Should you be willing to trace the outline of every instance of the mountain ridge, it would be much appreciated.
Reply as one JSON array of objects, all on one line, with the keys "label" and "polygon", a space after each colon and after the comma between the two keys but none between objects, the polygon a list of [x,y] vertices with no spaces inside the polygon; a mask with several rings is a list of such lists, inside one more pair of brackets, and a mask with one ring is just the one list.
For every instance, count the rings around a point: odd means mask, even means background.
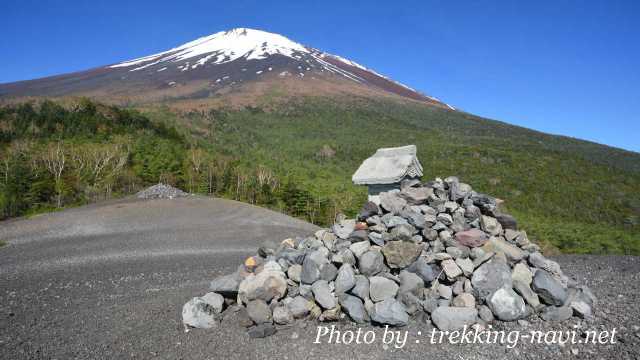
[{"label": "mountain ridge", "polygon": [[[358,87],[374,96],[377,91],[380,95],[391,95],[423,102],[429,105],[454,110],[452,106],[346,58],[303,45],[278,34],[246,28],[236,28],[205,36],[162,52],[87,70],[37,79],[0,84],[0,98],[18,98],[26,96],[54,96],[85,95],[103,99],[121,100],[128,97],[144,103],[177,98],[215,96],[245,85],[262,82],[285,83],[292,80],[303,81],[305,86],[326,93],[347,93]],[[316,85],[312,80],[322,80],[321,85]]]}]

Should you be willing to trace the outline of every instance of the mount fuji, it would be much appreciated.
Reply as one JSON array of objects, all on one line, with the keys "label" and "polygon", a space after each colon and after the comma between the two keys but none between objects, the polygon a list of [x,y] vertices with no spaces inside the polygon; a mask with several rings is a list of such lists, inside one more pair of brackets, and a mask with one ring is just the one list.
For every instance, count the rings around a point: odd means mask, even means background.
[{"label": "mount fuji", "polygon": [[90,96],[98,99],[143,102],[177,99],[202,99],[227,96],[240,93],[248,89],[264,92],[272,84],[293,93],[342,95],[355,93],[366,96],[388,96],[409,99],[448,109],[454,108],[437,99],[421,93],[353,61],[293,41],[281,35],[247,28],[237,28],[209,35],[156,54],[84,71],[44,78],[4,84],[0,84],[0,98],[10,98],[30,96]]}]

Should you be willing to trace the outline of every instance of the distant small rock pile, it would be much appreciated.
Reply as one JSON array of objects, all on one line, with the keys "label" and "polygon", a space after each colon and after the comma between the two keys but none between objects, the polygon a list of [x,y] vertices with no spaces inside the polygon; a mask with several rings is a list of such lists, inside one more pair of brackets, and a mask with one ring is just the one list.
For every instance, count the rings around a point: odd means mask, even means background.
[{"label": "distant small rock pile", "polygon": [[235,273],[214,279],[210,285],[211,292],[191,300],[183,307],[183,321],[186,326],[201,328],[213,327],[218,322],[225,307],[240,314],[240,323],[247,327],[250,337],[263,337],[275,333],[277,325],[289,324],[298,319],[316,319],[320,321],[350,320],[358,324],[370,323],[402,326],[408,323],[411,316],[420,314],[442,330],[451,330],[469,326],[481,326],[494,321],[513,321],[537,314],[542,320],[561,321],[574,316],[590,319],[596,299],[587,287],[578,285],[564,274],[557,263],[543,256],[538,246],[529,241],[526,232],[518,230],[516,219],[500,211],[498,199],[477,192],[454,176],[424,183],[413,180],[402,181],[401,188],[380,194],[380,205],[367,201],[356,219],[338,218],[332,228],[317,231],[313,236],[301,239],[287,239],[278,244],[268,242],[261,245],[257,255],[248,258]]},{"label": "distant small rock pile", "polygon": [[142,199],[171,199],[179,197],[184,197],[189,195],[189,194],[181,190],[170,185],[160,183],[144,189],[136,194],[137,198]]}]

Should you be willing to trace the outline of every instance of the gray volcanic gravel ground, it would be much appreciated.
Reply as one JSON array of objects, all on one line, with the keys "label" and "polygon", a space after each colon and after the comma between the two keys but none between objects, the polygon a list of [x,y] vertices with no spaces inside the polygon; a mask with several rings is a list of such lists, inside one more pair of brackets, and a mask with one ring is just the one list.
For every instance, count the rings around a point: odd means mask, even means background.
[{"label": "gray volcanic gravel ground", "polygon": [[208,281],[215,276],[233,271],[246,255],[253,254],[262,239],[280,240],[313,232],[314,226],[271,211],[227,200],[192,197],[169,200],[125,200],[109,202],[26,219],[0,223],[0,239],[10,244],[0,249],[0,359],[94,359],[134,358],[185,359],[291,359],[314,358],[339,359],[361,358],[442,359],[640,359],[640,307],[638,303],[640,290],[640,260],[636,257],[594,256],[561,256],[555,258],[567,273],[591,288],[599,299],[595,321],[588,323],[575,319],[562,323],[543,323],[534,318],[525,327],[516,323],[494,325],[494,329],[519,330],[576,330],[578,334],[589,329],[617,329],[616,343],[607,345],[542,345],[522,342],[511,350],[505,345],[464,344],[430,344],[428,336],[433,327],[419,319],[412,320],[408,327],[394,330],[409,331],[406,345],[401,350],[380,342],[385,329],[365,326],[362,331],[373,330],[377,334],[374,344],[314,344],[318,325],[335,325],[337,330],[358,330],[355,326],[345,322],[330,324],[301,321],[266,339],[250,339],[234,319],[236,314],[229,312],[218,329],[185,331],[181,323],[181,307],[186,301],[207,291]]}]

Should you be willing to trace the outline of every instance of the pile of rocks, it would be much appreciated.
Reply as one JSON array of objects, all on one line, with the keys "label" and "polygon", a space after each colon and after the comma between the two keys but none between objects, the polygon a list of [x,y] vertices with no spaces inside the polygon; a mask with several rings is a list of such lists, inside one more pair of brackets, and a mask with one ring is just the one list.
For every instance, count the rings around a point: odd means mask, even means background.
[{"label": "pile of rocks", "polygon": [[160,183],[144,189],[136,194],[137,198],[142,199],[171,199],[179,197],[184,197],[189,195],[189,194],[181,190],[170,185]]},{"label": "pile of rocks", "polygon": [[453,177],[423,183],[413,180],[404,181],[399,189],[380,194],[380,205],[370,202],[366,203],[356,219],[338,218],[332,228],[317,231],[313,236],[300,239],[286,239],[279,244],[265,243],[261,245],[256,256],[249,257],[235,273],[217,278],[211,282],[209,294],[190,300],[183,308],[183,321],[187,326],[206,328],[217,324],[225,307],[241,314],[241,323],[249,328],[251,337],[268,336],[276,331],[275,325],[288,324],[302,318],[323,321],[350,320],[357,323],[370,323],[402,326],[407,324],[411,316],[420,315],[442,330],[458,329],[464,326],[482,326],[493,321],[513,321],[537,314],[542,320],[561,321],[574,316],[590,319],[596,299],[587,287],[578,285],[564,274],[557,263],[544,257],[536,244],[530,242],[525,231],[518,231],[516,219],[500,210],[498,199],[473,191],[470,186]]}]

